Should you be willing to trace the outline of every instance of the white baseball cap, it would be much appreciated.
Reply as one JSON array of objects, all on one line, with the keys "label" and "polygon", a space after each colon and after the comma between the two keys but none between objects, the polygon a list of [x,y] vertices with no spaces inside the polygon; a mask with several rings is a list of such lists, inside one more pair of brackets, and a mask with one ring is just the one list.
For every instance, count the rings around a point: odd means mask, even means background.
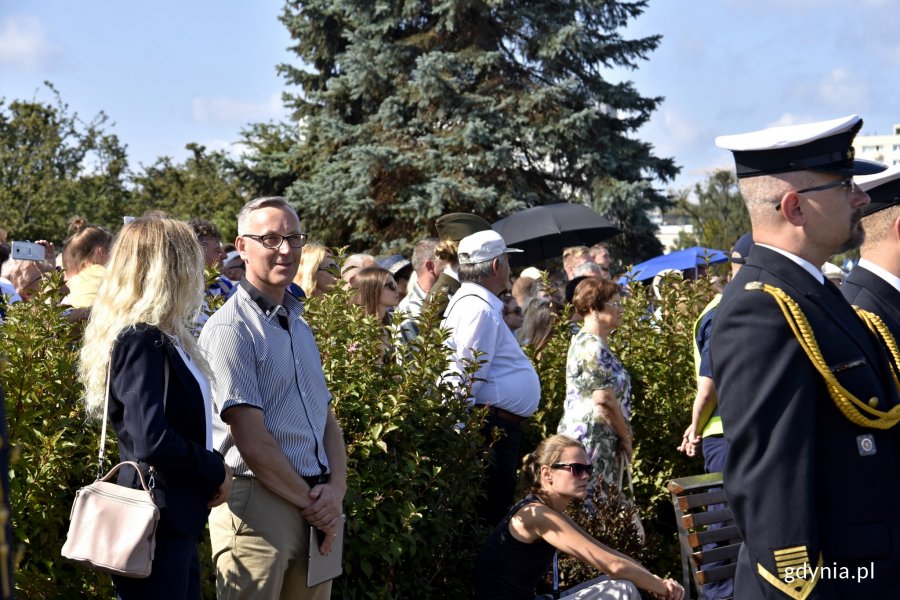
[{"label": "white baseball cap", "polygon": [[524,252],[516,248],[508,248],[500,234],[492,230],[486,230],[469,235],[460,241],[458,247],[458,258],[460,264],[479,264],[496,258],[506,253]]}]

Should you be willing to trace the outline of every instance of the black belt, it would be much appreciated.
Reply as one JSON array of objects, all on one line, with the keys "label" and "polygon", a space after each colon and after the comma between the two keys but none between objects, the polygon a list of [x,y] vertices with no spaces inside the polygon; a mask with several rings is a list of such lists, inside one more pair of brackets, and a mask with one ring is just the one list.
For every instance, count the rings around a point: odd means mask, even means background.
[{"label": "black belt", "polygon": [[482,404],[475,404],[474,407],[479,408],[487,408],[488,414],[509,422],[516,424],[520,424],[528,418],[516,414],[501,408],[494,406],[490,406]]},{"label": "black belt", "polygon": [[317,485],[328,483],[330,479],[330,473],[326,473],[318,475],[310,476],[300,476],[305,480],[309,486],[311,488]]}]

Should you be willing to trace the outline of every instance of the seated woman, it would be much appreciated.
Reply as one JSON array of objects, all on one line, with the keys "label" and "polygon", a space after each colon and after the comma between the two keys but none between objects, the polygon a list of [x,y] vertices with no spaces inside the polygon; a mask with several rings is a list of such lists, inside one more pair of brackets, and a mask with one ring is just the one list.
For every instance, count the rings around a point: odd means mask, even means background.
[{"label": "seated woman", "polygon": [[475,600],[534,600],[536,584],[549,571],[555,550],[565,553],[607,574],[560,597],[573,599],[636,600],[640,598],[638,588],[649,591],[666,600],[682,600],[685,590],[676,581],[655,576],[634,560],[602,544],[579,527],[563,512],[574,498],[584,499],[587,494],[587,480],[591,470],[584,448],[576,440],[560,435],[554,435],[542,441],[535,451],[523,460],[521,483],[527,495],[511,509],[505,519],[491,533],[476,561],[475,568]]}]

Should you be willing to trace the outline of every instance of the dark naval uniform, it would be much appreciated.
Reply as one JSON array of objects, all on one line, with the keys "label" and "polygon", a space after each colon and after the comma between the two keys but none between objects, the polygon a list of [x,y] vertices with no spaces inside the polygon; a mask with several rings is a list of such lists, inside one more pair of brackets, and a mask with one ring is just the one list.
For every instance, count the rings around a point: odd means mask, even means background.
[{"label": "dark naval uniform", "polygon": [[[885,354],[832,283],[820,284],[809,272],[779,253],[758,244],[732,283],[727,286],[717,314],[710,351],[726,436],[731,445],[724,474],[726,492],[744,541],[738,559],[734,598],[900,598],[900,434],[900,427],[879,429],[852,423],[848,413],[870,423],[874,418],[854,407],[842,411],[829,394],[825,379],[798,341],[774,296],[758,289],[761,283],[770,284],[794,300],[808,322],[828,371],[852,395],[880,411],[889,411],[900,403]],[[808,560],[808,570],[797,572]]]},{"label": "dark naval uniform", "polygon": [[881,277],[864,267],[857,265],[852,271],[842,286],[842,292],[849,303],[875,314],[881,318],[887,326],[895,340],[900,340],[900,292]]}]

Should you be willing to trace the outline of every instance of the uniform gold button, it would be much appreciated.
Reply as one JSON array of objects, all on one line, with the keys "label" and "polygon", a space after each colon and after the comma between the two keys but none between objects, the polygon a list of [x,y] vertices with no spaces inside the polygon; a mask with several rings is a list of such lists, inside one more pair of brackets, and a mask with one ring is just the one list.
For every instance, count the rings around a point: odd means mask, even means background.
[{"label": "uniform gold button", "polygon": [[873,408],[877,407],[879,404],[879,400],[878,398],[873,396],[868,401],[868,405]]}]

